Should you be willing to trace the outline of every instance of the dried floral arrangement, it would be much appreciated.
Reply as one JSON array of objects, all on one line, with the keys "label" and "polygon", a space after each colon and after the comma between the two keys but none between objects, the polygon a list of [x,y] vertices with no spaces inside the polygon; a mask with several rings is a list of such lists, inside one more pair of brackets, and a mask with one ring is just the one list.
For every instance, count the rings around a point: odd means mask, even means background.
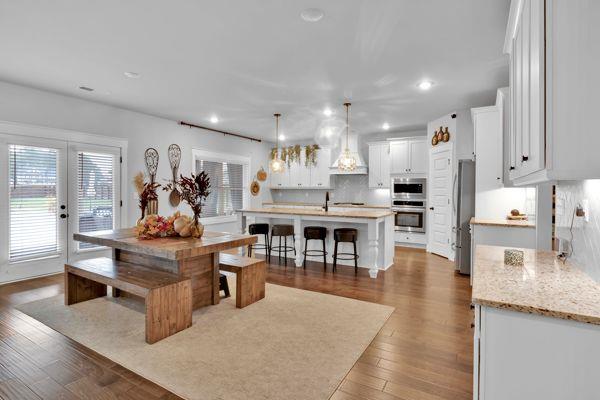
[{"label": "dried floral arrangement", "polygon": [[171,191],[177,189],[181,195],[181,199],[189,205],[193,213],[193,218],[190,222],[191,234],[195,237],[201,237],[203,230],[203,226],[199,223],[199,219],[202,209],[203,203],[210,194],[210,177],[203,171],[196,175],[192,173],[190,177],[179,176],[181,177],[174,182],[170,182],[162,189],[166,191]]},{"label": "dried floral arrangement", "polygon": [[150,201],[154,200],[158,200],[157,190],[161,185],[157,183],[147,182],[144,180],[144,176],[142,172],[140,172],[134,177],[133,181],[136,191],[139,197],[139,205],[141,212],[141,216],[142,220],[145,217],[148,205]]},{"label": "dried floral arrangement", "polygon": [[313,166],[313,167],[317,165],[317,151],[320,150],[320,146],[317,144],[312,144],[314,145],[309,145],[305,146],[305,165],[306,167]]}]

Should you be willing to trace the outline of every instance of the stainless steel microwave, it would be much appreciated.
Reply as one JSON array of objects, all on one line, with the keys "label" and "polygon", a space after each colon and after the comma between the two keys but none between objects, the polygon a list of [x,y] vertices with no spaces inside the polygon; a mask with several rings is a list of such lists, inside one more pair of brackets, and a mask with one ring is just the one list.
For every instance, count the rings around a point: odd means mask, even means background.
[{"label": "stainless steel microwave", "polygon": [[393,199],[426,199],[426,179],[424,178],[397,177],[392,179],[392,195]]}]

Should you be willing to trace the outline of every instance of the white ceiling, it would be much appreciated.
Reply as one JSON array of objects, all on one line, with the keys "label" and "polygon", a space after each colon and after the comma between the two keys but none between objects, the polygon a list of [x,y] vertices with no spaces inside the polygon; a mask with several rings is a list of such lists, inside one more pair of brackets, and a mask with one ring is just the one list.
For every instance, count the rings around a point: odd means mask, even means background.
[{"label": "white ceiling", "polygon": [[[23,84],[169,118],[209,125],[208,119],[214,114],[220,118],[217,128],[273,140],[273,112],[283,113],[281,128],[289,139],[316,138],[329,126],[342,127],[343,100],[352,100],[352,127],[359,134],[378,132],[386,120],[395,131],[424,126],[429,121],[456,109],[493,104],[496,88],[508,85],[508,61],[502,50],[509,5],[508,0],[290,0],[227,0],[209,1],[109,0],[95,1],[65,0],[0,0],[0,80]],[[306,7],[320,7],[325,13],[324,19],[315,23],[304,22],[298,15]],[[415,85],[424,78],[434,81],[436,85],[428,92],[421,92]],[[140,79],[124,78],[124,71],[140,72]],[[336,114],[330,119],[323,116],[322,111],[328,105]],[[82,85],[94,88],[92,94],[78,89]]]}]

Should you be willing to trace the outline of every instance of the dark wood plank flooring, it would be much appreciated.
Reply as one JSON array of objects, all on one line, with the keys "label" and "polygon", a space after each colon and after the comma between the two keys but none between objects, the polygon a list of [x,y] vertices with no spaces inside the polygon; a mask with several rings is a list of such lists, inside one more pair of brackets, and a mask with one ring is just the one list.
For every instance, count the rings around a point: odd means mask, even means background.
[{"label": "dark wood plank flooring", "polygon": [[[268,266],[267,280],[271,283],[348,297],[393,306],[396,310],[332,396],[332,400],[355,400],[360,399],[391,400],[468,399],[472,398],[472,339],[469,278],[454,273],[452,264],[443,258],[418,250],[397,248],[394,267],[372,280],[364,269],[355,277],[353,268],[342,266],[333,275],[330,265],[325,273],[319,263],[308,263],[306,270],[294,268],[292,259],[288,259],[288,266],[279,265],[276,256]],[[53,276],[0,286],[0,399],[179,399],[175,395],[72,340],[65,337],[15,309],[16,305],[63,293],[63,276]]]}]

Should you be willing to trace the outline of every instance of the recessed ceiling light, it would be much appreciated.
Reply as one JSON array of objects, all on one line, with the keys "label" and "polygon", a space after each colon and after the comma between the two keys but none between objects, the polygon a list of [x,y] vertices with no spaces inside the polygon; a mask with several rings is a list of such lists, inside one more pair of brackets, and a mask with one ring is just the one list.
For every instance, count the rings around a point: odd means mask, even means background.
[{"label": "recessed ceiling light", "polygon": [[124,72],[124,74],[126,77],[136,79],[140,77],[141,76],[140,73],[131,71],[126,71],[128,72]]},{"label": "recessed ceiling light", "polygon": [[383,122],[382,129],[385,130],[389,130],[390,128],[390,127],[389,123],[385,122],[384,124]]},{"label": "recessed ceiling light", "polygon": [[218,123],[219,121],[218,117],[214,115],[210,117],[210,122],[214,124]]},{"label": "recessed ceiling light", "polygon": [[333,111],[329,108],[325,108],[323,112],[324,115],[328,117],[332,115],[333,113]]},{"label": "recessed ceiling light", "polygon": [[79,89],[90,92],[94,91],[94,89],[89,87],[84,86],[80,86]]},{"label": "recessed ceiling light", "polygon": [[426,80],[419,82],[417,86],[422,90],[428,90],[433,86],[433,82]]},{"label": "recessed ceiling light", "polygon": [[281,141],[285,141],[285,136],[284,134],[280,134],[279,136],[279,140]]},{"label": "recessed ceiling light", "polygon": [[315,8],[308,8],[304,10],[303,10],[300,15],[303,20],[307,22],[316,22],[322,19],[324,15],[324,13],[321,9]]}]

